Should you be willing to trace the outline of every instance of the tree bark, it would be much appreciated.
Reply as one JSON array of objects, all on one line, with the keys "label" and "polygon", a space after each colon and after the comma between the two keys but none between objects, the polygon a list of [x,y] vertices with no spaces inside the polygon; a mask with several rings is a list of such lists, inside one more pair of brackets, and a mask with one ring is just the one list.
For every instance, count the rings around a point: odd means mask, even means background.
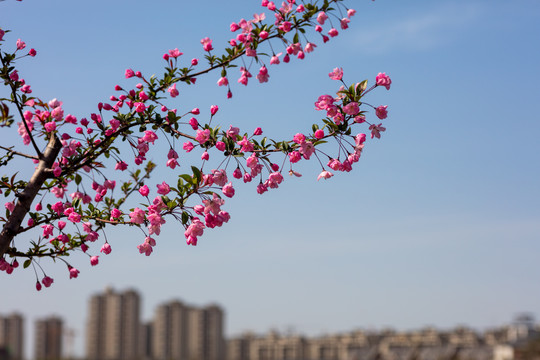
[{"label": "tree bark", "polygon": [[22,222],[29,211],[34,200],[45,181],[51,176],[51,168],[57,158],[62,147],[60,140],[54,135],[52,135],[33,175],[25,188],[17,197],[17,201],[14,209],[4,225],[0,235],[0,258],[3,258],[15,236],[17,235]]}]

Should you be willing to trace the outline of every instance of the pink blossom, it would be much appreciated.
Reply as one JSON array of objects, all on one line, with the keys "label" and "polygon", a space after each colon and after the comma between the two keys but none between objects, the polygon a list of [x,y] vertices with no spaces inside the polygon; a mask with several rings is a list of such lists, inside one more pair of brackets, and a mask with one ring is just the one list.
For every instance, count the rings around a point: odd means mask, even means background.
[{"label": "pink blossom", "polygon": [[210,109],[211,113],[212,116],[216,114],[218,112],[219,108],[217,105],[212,105]]},{"label": "pink blossom", "polygon": [[70,279],[75,278],[77,278],[80,271],[75,268],[71,266],[68,266],[69,273],[70,275]]},{"label": "pink blossom", "polygon": [[329,30],[328,34],[329,36],[334,37],[338,36],[339,33],[338,32],[335,28],[331,28],[333,29]]},{"label": "pink blossom", "polygon": [[231,182],[230,182],[223,186],[222,190],[224,195],[231,198],[233,197],[235,193],[235,189],[233,187]]},{"label": "pink blossom", "polygon": [[263,65],[260,69],[258,74],[257,77],[260,83],[268,82],[269,77],[267,69],[265,65]]},{"label": "pink blossom", "polygon": [[252,169],[253,168],[259,164],[259,162],[258,157],[254,154],[253,154],[247,158],[246,162],[246,166]]},{"label": "pink blossom", "polygon": [[242,140],[237,142],[238,145],[242,146],[241,151],[244,152],[252,152],[254,148],[253,144],[248,140],[246,136],[244,136]]},{"label": "pink blossom", "polygon": [[340,20],[340,23],[341,29],[345,30],[346,29],[350,26],[347,25],[351,22],[350,21],[348,18],[344,18]]},{"label": "pink blossom", "polygon": [[240,179],[242,176],[242,172],[238,166],[233,172],[233,177],[237,179]]},{"label": "pink blossom", "polygon": [[253,76],[251,74],[246,68],[242,67],[241,66],[240,70],[242,73],[241,77],[239,78],[238,83],[240,83],[246,86],[247,86],[249,78]]},{"label": "pink blossom", "polygon": [[26,85],[28,84],[21,86],[21,91],[28,94],[32,93],[32,91],[30,85]]},{"label": "pink blossom", "polygon": [[168,51],[168,55],[173,58],[176,58],[184,54],[177,49],[179,48],[176,48]]},{"label": "pink blossom", "polygon": [[179,95],[179,92],[176,87],[176,83],[174,84],[168,88],[168,91],[171,97],[173,97],[173,98]]},{"label": "pink blossom", "polygon": [[268,191],[268,186],[262,183],[258,183],[260,184],[257,187],[257,192],[258,194],[262,194],[267,191]]},{"label": "pink blossom", "polygon": [[201,155],[201,160],[205,160],[208,161],[209,159],[209,153],[207,151],[203,151],[205,152]]},{"label": "pink blossom", "polygon": [[359,115],[354,118],[355,123],[364,123],[366,120],[365,116],[363,115]]},{"label": "pink blossom", "polygon": [[212,44],[212,40],[210,38],[206,37],[201,40],[201,44],[202,44],[205,51],[209,51],[213,50]]},{"label": "pink blossom", "polygon": [[236,137],[239,133],[240,129],[237,127],[233,127],[231,124],[230,126],[226,133],[227,133],[227,136],[232,139],[235,139]]},{"label": "pink blossom", "polygon": [[318,177],[317,180],[320,180],[321,178],[328,179],[334,175],[332,173],[325,170],[321,172]]},{"label": "pink blossom", "polygon": [[213,169],[215,170],[212,170],[212,182],[219,186],[224,186],[227,182],[228,180],[226,172],[224,169],[217,170]]},{"label": "pink blossom", "polygon": [[197,132],[196,139],[198,142],[202,144],[209,140],[210,134],[210,130],[208,129],[203,129],[205,130],[199,129]]},{"label": "pink blossom", "polygon": [[290,32],[292,28],[292,23],[288,21],[283,21],[279,27],[280,30],[284,32]]},{"label": "pink blossom", "polygon": [[144,103],[138,102],[136,102],[134,103],[135,107],[135,111],[139,113],[141,113],[145,111],[146,109],[146,107]]},{"label": "pink blossom", "polygon": [[109,243],[106,242],[102,247],[100,251],[101,252],[107,255],[111,253],[112,249]]},{"label": "pink blossom", "polygon": [[49,287],[51,286],[54,281],[53,279],[48,276],[45,276],[42,280],[43,285],[48,288]]},{"label": "pink blossom", "polygon": [[13,212],[13,211],[15,207],[15,205],[13,201],[5,203],[5,207],[9,212]]},{"label": "pink blossom", "polygon": [[322,25],[323,25],[328,18],[328,17],[325,12],[321,11],[318,15],[317,18],[317,22]]},{"label": "pink blossom", "polygon": [[130,78],[134,76],[135,76],[135,74],[133,70],[131,69],[126,69],[125,74],[125,78]]},{"label": "pink blossom", "polygon": [[19,77],[18,75],[18,71],[16,70],[14,70],[14,71],[10,73],[9,78],[14,82],[18,81]]},{"label": "pink blossom", "polygon": [[119,218],[122,214],[122,213],[119,209],[115,208],[111,211],[111,218],[115,218],[113,219]]},{"label": "pink blossom", "polygon": [[369,128],[369,129],[371,132],[371,138],[380,138],[380,133],[385,131],[387,129],[384,127],[382,127],[382,123],[377,124],[379,125],[372,124]]},{"label": "pink blossom", "polygon": [[352,9],[349,9],[347,12],[347,14],[349,18],[355,15],[356,14],[356,10]]},{"label": "pink blossom", "polygon": [[253,134],[255,136],[261,135],[263,132],[261,128],[259,127],[257,128],[256,128]]},{"label": "pink blossom", "polygon": [[158,137],[154,132],[150,130],[146,130],[145,133],[145,135],[141,138],[145,141],[154,144],[155,140],[159,139],[158,138]]},{"label": "pink blossom", "polygon": [[318,139],[322,139],[324,136],[324,131],[321,129],[319,129],[315,131],[314,136],[314,137]]},{"label": "pink blossom", "polygon": [[259,37],[263,40],[268,38],[269,34],[267,31],[262,31],[259,33]]},{"label": "pink blossom", "polygon": [[191,65],[194,66],[198,65],[198,59],[194,58],[191,60]]},{"label": "pink blossom", "polygon": [[153,252],[153,249],[151,245],[145,241],[144,243],[137,246],[138,249],[141,255],[142,254],[144,253],[147,257],[148,256]]},{"label": "pink blossom", "polygon": [[359,104],[356,102],[352,102],[343,107],[343,111],[347,114],[353,116],[359,113]]},{"label": "pink blossom", "polygon": [[299,150],[305,159],[309,160],[311,156],[315,151],[315,148],[312,142],[308,141],[301,143],[300,146],[300,150]]},{"label": "pink blossom", "polygon": [[116,163],[115,170],[118,170],[123,171],[127,169],[127,163],[124,162],[124,161],[120,161]]},{"label": "pink blossom", "polygon": [[315,47],[317,47],[316,45],[310,42],[308,42],[305,47],[304,50],[307,53],[309,53],[313,52]]},{"label": "pink blossom", "polygon": [[90,262],[92,266],[94,266],[98,265],[99,260],[99,256],[94,256],[90,257]]},{"label": "pink blossom", "polygon": [[365,142],[366,138],[366,134],[362,134],[364,133],[356,135],[355,139],[355,143],[357,147],[361,145]]},{"label": "pink blossom", "polygon": [[145,212],[141,209],[137,207],[130,213],[130,222],[133,223],[137,224],[141,224],[144,222],[145,218]]},{"label": "pink blossom", "polygon": [[279,56],[283,54],[282,53],[278,53],[278,54],[273,55],[270,61],[271,66],[273,64],[280,64]]},{"label": "pink blossom", "polygon": [[143,186],[139,188],[139,193],[143,196],[147,196],[149,193],[149,189],[147,185],[143,185]]},{"label": "pink blossom", "polygon": [[298,133],[293,137],[293,141],[298,144],[300,144],[304,142],[306,138],[304,134],[300,133]]},{"label": "pink blossom", "polygon": [[18,39],[16,43],[17,50],[21,50],[25,48],[26,46],[25,42],[24,42],[20,39]]},{"label": "pink blossom", "polygon": [[216,142],[216,148],[220,151],[224,151],[226,147],[226,145],[223,141],[220,141]]},{"label": "pink blossom", "polygon": [[200,114],[200,110],[199,108],[195,108],[190,111],[193,115],[198,115]]},{"label": "pink blossom", "polygon": [[74,223],[79,223],[81,220],[81,215],[76,212],[71,212],[68,217],[68,221],[69,220]]},{"label": "pink blossom", "polygon": [[190,126],[191,126],[193,130],[197,130],[199,125],[199,124],[196,118],[192,117],[193,118],[190,118],[189,122],[188,122]]},{"label": "pink blossom", "polygon": [[387,105],[383,106],[382,105],[376,108],[376,115],[380,120],[387,118],[388,113],[387,109]]},{"label": "pink blossom", "polygon": [[331,79],[334,80],[341,80],[343,76],[343,69],[341,68],[334,68],[334,70],[330,73],[328,74]]},{"label": "pink blossom", "polygon": [[298,6],[296,10],[296,11],[300,13],[305,11],[305,8],[303,4],[302,4]]},{"label": "pink blossom", "polygon": [[221,77],[218,81],[218,83],[217,81],[218,86],[227,86],[229,83],[227,77]]},{"label": "pink blossom", "polygon": [[376,77],[376,84],[379,86],[384,86],[388,90],[390,89],[391,81],[390,77],[384,73],[379,73]]},{"label": "pink blossom", "polygon": [[187,152],[189,152],[193,150],[194,146],[190,141],[183,143],[183,149]]},{"label": "pink blossom", "polygon": [[213,198],[211,199],[203,200],[204,208],[204,213],[207,214],[211,212],[215,214],[219,214],[220,208],[225,202],[224,200],[219,197],[216,193],[213,193]]},{"label": "pink blossom", "polygon": [[67,224],[66,222],[62,221],[58,221],[58,226],[59,230],[63,230]]},{"label": "pink blossom", "polygon": [[247,183],[252,181],[252,177],[251,174],[250,174],[246,172],[243,177],[244,184],[245,183]]},{"label": "pink blossom", "polygon": [[170,188],[168,184],[165,181],[161,183],[163,184],[157,184],[157,189],[158,187],[157,193],[162,195],[166,195],[170,192]]},{"label": "pink blossom", "polygon": [[[41,291],[42,287],[41,283],[38,281],[36,283],[36,289],[37,291]],[[0,34],[1,36],[1,32],[2,32],[0,29]]]},{"label": "pink blossom", "polygon": [[52,121],[44,124],[44,127],[46,131],[50,133],[56,130],[56,122]]},{"label": "pink blossom", "polygon": [[289,154],[289,160],[291,163],[295,163],[301,160],[301,155],[298,151],[294,151],[290,153]]},{"label": "pink blossom", "polygon": [[235,32],[240,29],[240,26],[236,23],[232,22],[234,23],[231,23],[230,27],[230,31],[233,32]]}]

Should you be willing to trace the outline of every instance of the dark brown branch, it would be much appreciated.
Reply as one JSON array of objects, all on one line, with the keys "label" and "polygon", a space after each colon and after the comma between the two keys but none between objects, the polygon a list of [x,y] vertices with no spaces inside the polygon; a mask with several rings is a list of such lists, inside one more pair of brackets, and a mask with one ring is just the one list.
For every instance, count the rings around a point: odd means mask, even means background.
[{"label": "dark brown branch", "polygon": [[14,238],[18,232],[22,222],[29,211],[32,203],[42,186],[49,176],[47,170],[51,168],[59,153],[62,147],[60,140],[56,136],[51,135],[47,146],[38,165],[38,166],[24,190],[19,194],[17,202],[13,211],[4,225],[0,235],[0,259],[5,254]]},{"label": "dark brown branch", "polygon": [[35,160],[39,160],[40,159],[36,156],[29,155],[27,154],[21,153],[17,151],[12,150],[12,148],[8,148],[3,146],[0,146],[0,149],[2,149],[12,154],[17,155],[31,159]]}]

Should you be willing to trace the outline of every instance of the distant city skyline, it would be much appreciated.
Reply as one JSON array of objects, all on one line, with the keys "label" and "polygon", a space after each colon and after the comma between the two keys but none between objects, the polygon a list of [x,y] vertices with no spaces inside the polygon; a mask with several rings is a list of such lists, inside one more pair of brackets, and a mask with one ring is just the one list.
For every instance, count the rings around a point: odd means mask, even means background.
[{"label": "distant city skyline", "polygon": [[[235,336],[224,336],[223,329],[226,310],[214,304],[202,307],[194,307],[177,300],[164,302],[157,306],[152,321],[141,321],[139,303],[143,300],[135,288],[120,291],[108,287],[101,293],[93,294],[88,300],[86,344],[87,354],[81,358],[88,360],[182,360],[186,359],[207,360],[347,360],[356,359],[371,360],[392,359],[398,350],[403,358],[431,360],[434,355],[440,359],[453,359],[458,354],[495,360],[507,360],[520,359],[519,354],[525,349],[523,341],[540,336],[540,327],[531,313],[518,314],[512,323],[484,331],[462,326],[447,330],[430,327],[406,331],[398,331],[390,329],[370,330],[350,329],[319,336],[308,336],[296,333],[278,332],[270,329],[263,334],[248,332]],[[25,316],[19,313],[4,316],[0,312],[0,350],[6,347],[13,357],[8,360],[56,360],[73,358],[62,351],[63,326],[64,320],[57,316],[49,316],[35,322],[36,341],[33,355],[23,355],[21,351],[24,341]]]}]

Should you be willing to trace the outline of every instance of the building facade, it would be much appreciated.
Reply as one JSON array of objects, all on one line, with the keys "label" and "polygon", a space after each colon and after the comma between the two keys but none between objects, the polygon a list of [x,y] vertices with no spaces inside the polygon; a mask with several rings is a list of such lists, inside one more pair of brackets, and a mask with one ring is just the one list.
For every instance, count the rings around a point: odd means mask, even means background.
[{"label": "building facade", "polygon": [[128,290],[122,293],[118,293],[108,287],[104,293],[95,295],[90,298],[87,327],[86,355],[88,360],[141,360],[140,332],[141,328],[140,317],[140,296],[135,290]]},{"label": "building facade", "polygon": [[156,311],[152,328],[152,359],[157,360],[225,360],[224,319],[224,312],[219,306],[215,305],[199,308],[186,305],[176,300],[159,306]]},{"label": "building facade", "polygon": [[12,314],[7,316],[0,316],[0,349],[2,349],[2,353],[6,355],[11,360],[24,360],[24,319],[22,315],[17,313]]},{"label": "building facade", "polygon": [[57,360],[62,359],[62,349],[63,327],[63,321],[59,317],[53,316],[48,318],[36,321],[35,326],[35,338],[34,342],[35,348],[35,353],[34,360]]}]

